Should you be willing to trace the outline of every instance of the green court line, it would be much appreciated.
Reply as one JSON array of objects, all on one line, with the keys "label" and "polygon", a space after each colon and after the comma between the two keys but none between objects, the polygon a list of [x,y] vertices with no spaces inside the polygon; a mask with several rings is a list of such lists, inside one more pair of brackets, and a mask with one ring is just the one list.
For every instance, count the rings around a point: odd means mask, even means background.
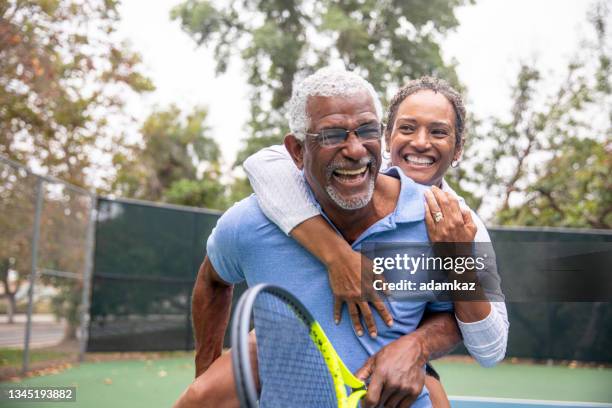
[{"label": "green court line", "polygon": [[[3,407],[25,408],[47,406],[55,408],[118,408],[125,407],[136,408],[169,407],[193,379],[194,367],[191,357],[140,361],[88,362],[56,374],[26,379],[15,386],[77,386],[77,402],[45,404],[37,403],[2,403]],[[520,398],[551,400],[602,402],[612,402],[612,369],[554,367],[516,364],[502,364],[494,368],[486,369],[474,364],[442,361],[433,363],[442,378],[443,383],[449,395]],[[3,388],[12,383],[2,383]]]},{"label": "green court line", "polygon": [[612,369],[596,368],[572,368],[561,366],[532,365],[503,363],[493,368],[483,368],[474,363],[465,363],[440,361],[432,363],[440,374],[444,387],[449,395],[466,396],[476,396],[506,398],[517,398],[567,401],[612,402]]}]

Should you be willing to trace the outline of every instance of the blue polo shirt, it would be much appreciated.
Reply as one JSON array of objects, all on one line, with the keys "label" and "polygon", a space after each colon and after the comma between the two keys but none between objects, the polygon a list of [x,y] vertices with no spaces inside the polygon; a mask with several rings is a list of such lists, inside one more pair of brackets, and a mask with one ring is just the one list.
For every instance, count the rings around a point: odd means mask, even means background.
[{"label": "blue polo shirt", "polygon": [[[250,286],[262,283],[270,283],[287,289],[303,303],[321,325],[341,358],[352,372],[357,371],[369,357],[386,345],[417,328],[425,310],[440,311],[452,311],[452,302],[387,302],[394,319],[394,326],[387,327],[377,313],[374,313],[378,330],[378,337],[374,340],[366,334],[360,337],[355,334],[346,306],[339,326],[335,324],[333,318],[333,295],[329,285],[327,271],[323,264],[307,251],[296,241],[286,235],[262,213],[255,196],[251,196],[233,205],[219,220],[207,242],[207,254],[213,266],[221,278],[229,283],[234,284],[244,281]],[[400,179],[401,188],[396,209],[390,214],[369,227],[351,246],[358,251],[364,242],[429,242],[424,219],[424,186],[417,184],[396,168],[390,168],[387,174]],[[425,387],[414,407],[427,407],[431,404]]]}]

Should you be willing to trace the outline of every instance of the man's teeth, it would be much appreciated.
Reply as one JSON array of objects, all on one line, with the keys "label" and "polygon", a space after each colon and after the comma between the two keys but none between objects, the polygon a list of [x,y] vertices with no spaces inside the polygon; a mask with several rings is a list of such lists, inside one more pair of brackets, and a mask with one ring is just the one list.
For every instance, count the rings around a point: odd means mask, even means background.
[{"label": "man's teeth", "polygon": [[404,158],[409,162],[411,162],[417,164],[423,164],[428,165],[433,164],[434,160],[432,158],[428,157],[418,156],[412,155],[408,155]]},{"label": "man's teeth", "polygon": [[336,168],[335,173],[342,175],[352,176],[361,174],[365,172],[368,166],[364,166],[364,167],[357,169],[352,170],[346,169],[337,169]]}]

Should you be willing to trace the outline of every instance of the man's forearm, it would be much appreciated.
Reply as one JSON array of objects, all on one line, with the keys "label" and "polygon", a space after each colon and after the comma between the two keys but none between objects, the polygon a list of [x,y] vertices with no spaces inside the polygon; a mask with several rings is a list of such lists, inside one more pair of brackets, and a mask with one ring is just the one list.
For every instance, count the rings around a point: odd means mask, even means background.
[{"label": "man's forearm", "polygon": [[192,299],[192,315],[195,338],[196,354],[195,360],[196,366],[196,377],[203,373],[221,354],[223,346],[223,338],[228,324],[232,299],[233,286],[228,285],[220,280],[207,257],[200,268],[194,287]]},{"label": "man's forearm", "polygon": [[452,351],[462,340],[458,325],[452,313],[440,312],[435,313],[429,313],[424,316],[418,329],[412,334],[419,337],[423,346],[423,352],[426,360],[433,360],[445,355]]}]

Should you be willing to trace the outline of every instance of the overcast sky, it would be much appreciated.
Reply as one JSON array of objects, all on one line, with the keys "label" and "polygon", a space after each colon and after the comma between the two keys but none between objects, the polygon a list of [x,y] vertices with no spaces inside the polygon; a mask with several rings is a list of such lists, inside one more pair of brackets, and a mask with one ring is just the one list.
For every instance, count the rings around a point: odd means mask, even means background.
[{"label": "overcast sky", "polygon": [[[551,85],[561,81],[568,60],[579,46],[580,33],[586,32],[586,17],[589,1],[567,0],[477,0],[477,4],[460,8],[456,11],[460,24],[457,30],[449,35],[443,45],[446,60],[454,58],[458,61],[458,75],[468,90],[468,108],[480,118],[508,111],[510,100],[510,87],[517,72],[520,61],[532,62],[542,69]],[[145,73],[151,77],[157,89],[147,96],[130,102],[129,110],[141,120],[156,106],[166,106],[173,102],[185,110],[196,104],[207,106],[209,110],[209,124],[221,147],[225,164],[233,161],[245,135],[244,125],[248,116],[247,83],[239,61],[234,61],[226,74],[216,77],[214,73],[214,63],[211,50],[196,47],[194,42],[182,32],[177,22],[169,19],[169,11],[182,0],[125,0],[121,8],[122,20],[119,31],[143,57]]]}]

